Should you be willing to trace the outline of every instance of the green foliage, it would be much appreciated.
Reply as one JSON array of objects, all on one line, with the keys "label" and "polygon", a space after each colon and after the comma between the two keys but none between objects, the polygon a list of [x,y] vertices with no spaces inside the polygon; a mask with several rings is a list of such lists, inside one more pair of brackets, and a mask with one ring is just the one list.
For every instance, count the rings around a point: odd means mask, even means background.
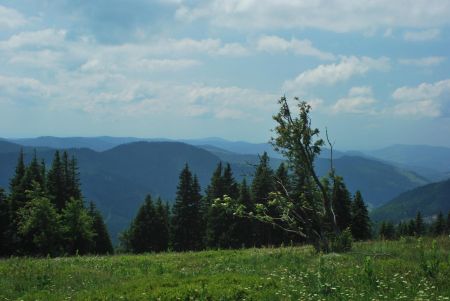
[{"label": "green foliage", "polygon": [[350,251],[352,248],[353,238],[349,227],[338,234],[336,237],[332,238],[330,251],[339,253],[346,252]]},{"label": "green foliage", "polygon": [[437,236],[440,235],[444,234],[446,230],[446,222],[442,213],[443,212],[439,212],[436,218],[431,227],[432,233]]},{"label": "green foliage", "polygon": [[437,245],[437,241],[433,239],[432,243],[431,250],[427,251],[424,246],[422,238],[419,238],[418,241],[417,248],[419,252],[420,256],[420,266],[424,274],[428,277],[432,278],[436,278],[440,270],[440,264],[442,260],[442,256],[440,250]]},{"label": "green foliage", "polygon": [[382,239],[391,240],[395,238],[396,237],[395,228],[393,223],[389,221],[387,222],[383,221],[381,224],[379,231],[379,237]]},{"label": "green foliage", "polygon": [[11,246],[12,242],[11,233],[13,222],[10,202],[7,197],[5,191],[0,186],[0,257],[8,255],[12,253]]},{"label": "green foliage", "polygon": [[23,241],[23,249],[22,251],[29,255],[38,255],[43,256],[52,255],[56,255],[60,253],[61,249],[62,230],[59,216],[54,206],[49,199],[37,191],[39,187],[37,183],[34,193],[29,202],[24,207],[20,208],[18,213],[20,218],[18,229],[18,234]]},{"label": "green foliage", "polygon": [[332,203],[337,225],[340,231],[342,231],[350,227],[352,222],[352,218],[350,193],[348,191],[342,178],[338,176],[334,176],[334,179],[332,195]]},{"label": "green foliage", "polygon": [[94,235],[93,240],[93,246],[90,252],[96,254],[113,254],[114,250],[113,249],[112,243],[108,233],[106,225],[101,214],[95,206],[94,203],[90,202],[89,209],[88,213],[92,219],[92,227]]}]

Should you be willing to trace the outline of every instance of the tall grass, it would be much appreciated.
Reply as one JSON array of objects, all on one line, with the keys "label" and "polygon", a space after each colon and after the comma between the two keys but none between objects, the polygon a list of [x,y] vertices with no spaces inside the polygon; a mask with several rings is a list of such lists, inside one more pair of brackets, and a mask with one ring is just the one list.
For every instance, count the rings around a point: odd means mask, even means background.
[{"label": "tall grass", "polygon": [[[0,300],[228,300],[450,300],[450,238],[441,236],[434,242],[428,238],[419,241],[413,238],[396,241],[381,241],[356,243],[352,251],[344,254],[316,254],[311,247],[294,247],[173,253],[95,257],[43,258],[11,258],[0,261]],[[426,267],[432,266],[433,273]]]}]

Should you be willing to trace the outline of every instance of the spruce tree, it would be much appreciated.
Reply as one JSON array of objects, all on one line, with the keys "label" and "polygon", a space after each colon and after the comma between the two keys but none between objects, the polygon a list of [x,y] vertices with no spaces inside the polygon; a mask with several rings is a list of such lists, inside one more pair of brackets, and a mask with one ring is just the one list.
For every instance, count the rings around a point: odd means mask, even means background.
[{"label": "spruce tree", "polygon": [[172,235],[171,239],[173,248],[177,251],[198,250],[202,248],[202,231],[201,227],[202,223],[201,219],[202,219],[200,208],[201,197],[198,182],[198,180],[195,186],[194,179],[187,164],[180,173],[176,196],[176,201],[173,207],[172,226]]},{"label": "spruce tree", "polygon": [[34,150],[34,154],[32,159],[30,163],[26,168],[25,174],[22,180],[21,186],[25,191],[33,189],[34,183],[38,183],[41,188],[43,187],[45,181],[42,175],[42,168],[39,162],[38,162],[36,150]]},{"label": "spruce tree", "polygon": [[[247,218],[241,217],[240,218],[236,217],[235,235],[238,242],[242,245],[246,247],[250,247],[255,245],[255,239],[253,231],[254,225],[254,221]],[[251,198],[250,190],[248,186],[245,177],[239,187],[239,198],[238,200],[240,204],[242,204],[247,208],[252,208],[253,206]]]},{"label": "spruce tree", "polygon": [[155,209],[155,228],[154,232],[155,239],[154,248],[156,252],[160,252],[168,250],[169,238],[169,222],[168,209],[163,204],[161,198],[158,198],[156,202]]},{"label": "spruce tree", "polygon": [[4,190],[0,186],[0,257],[11,255],[12,252],[11,247],[11,227],[12,223],[11,212],[10,204]]},{"label": "spruce tree", "polygon": [[150,195],[147,195],[143,204],[139,209],[137,214],[132,223],[128,235],[129,243],[132,252],[137,253],[152,252],[156,251],[155,248],[155,230],[156,214],[152,199]]},{"label": "spruce tree", "polygon": [[352,218],[351,213],[351,204],[350,195],[348,191],[342,178],[337,176],[334,177],[332,200],[332,204],[334,211],[335,216],[337,225],[340,231],[342,231],[350,227]]},{"label": "spruce tree", "polygon": [[287,193],[286,192],[290,193],[291,189],[290,181],[288,173],[288,170],[285,164],[285,163],[282,162],[279,166],[275,173],[275,190],[283,194]]},{"label": "spruce tree", "polygon": [[[254,177],[251,188],[252,202],[254,204],[268,204],[268,199],[269,193],[275,191],[274,174],[269,164],[269,157],[265,151],[261,157],[260,156],[260,161],[256,168]],[[255,225],[256,243],[258,246],[263,245],[269,245],[273,244],[273,238],[274,226],[272,225],[265,224],[261,222],[256,222]]]},{"label": "spruce tree", "polygon": [[352,211],[351,222],[351,231],[353,236],[355,240],[366,240],[371,238],[371,224],[367,208],[364,202],[360,190],[355,193],[354,199],[351,206]]},{"label": "spruce tree", "polygon": [[439,212],[436,219],[432,225],[432,230],[434,235],[438,236],[444,234],[446,229],[446,222],[445,220],[442,212]]},{"label": "spruce tree", "polygon": [[424,234],[425,232],[425,227],[422,216],[420,211],[418,211],[416,215],[415,222],[415,234],[416,236],[420,236]]},{"label": "spruce tree", "polygon": [[24,154],[22,148],[19,154],[17,165],[16,164],[15,173],[10,182],[10,189],[11,209],[14,216],[18,209],[24,206],[26,201],[26,197],[25,190],[23,186],[23,181],[26,171],[26,167],[24,161]]},{"label": "spruce tree", "polygon": [[48,173],[46,184],[47,184],[47,190],[50,196],[58,211],[60,211],[65,208],[66,203],[67,199],[66,189],[65,176],[64,170],[65,168],[61,160],[59,151],[56,151],[54,157],[51,168]]},{"label": "spruce tree", "polygon": [[102,215],[93,202],[90,202],[89,209],[89,214],[92,219],[92,229],[94,234],[93,239],[93,245],[91,253],[98,254],[113,254],[114,251],[110,237],[103,219]]},{"label": "spruce tree", "polygon": [[77,161],[74,155],[72,157],[68,163],[67,172],[67,194],[69,198],[71,197],[77,199],[82,199],[81,186],[80,181],[80,177],[77,162]]},{"label": "spruce tree", "polygon": [[390,240],[395,238],[395,228],[392,222],[388,221],[388,222],[383,221],[381,224],[379,232],[379,236],[383,239]]}]

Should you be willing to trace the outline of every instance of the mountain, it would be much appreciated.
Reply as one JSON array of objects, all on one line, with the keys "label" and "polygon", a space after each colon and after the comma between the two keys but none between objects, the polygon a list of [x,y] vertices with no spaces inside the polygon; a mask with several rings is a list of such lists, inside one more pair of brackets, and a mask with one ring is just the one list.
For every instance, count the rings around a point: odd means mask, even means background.
[{"label": "mountain", "polygon": [[424,168],[438,171],[450,175],[450,148],[444,147],[421,145],[394,145],[384,148],[367,152],[366,153],[376,158],[388,161],[399,163],[404,165]]},{"label": "mountain", "polygon": [[386,220],[399,221],[406,219],[410,219],[415,217],[417,211],[421,211],[422,215],[426,217],[434,215],[441,211],[445,214],[450,211],[450,180],[438,182],[416,188],[401,194],[384,205],[372,211],[371,216],[374,221]]}]

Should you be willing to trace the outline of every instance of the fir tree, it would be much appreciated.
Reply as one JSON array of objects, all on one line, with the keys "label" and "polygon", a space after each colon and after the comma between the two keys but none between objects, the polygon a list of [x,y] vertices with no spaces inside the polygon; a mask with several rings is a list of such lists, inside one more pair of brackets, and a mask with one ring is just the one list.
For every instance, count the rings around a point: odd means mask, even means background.
[{"label": "fir tree", "polygon": [[395,238],[395,228],[392,222],[388,221],[388,222],[383,221],[381,224],[379,232],[379,236],[383,239],[390,240]]},{"label": "fir tree", "polygon": [[25,174],[22,180],[21,186],[25,191],[33,189],[34,183],[38,183],[41,188],[44,187],[44,179],[42,175],[42,168],[39,162],[38,162],[36,150],[34,150],[34,154],[32,159],[30,163],[26,168]]},{"label": "fir tree", "polygon": [[202,226],[200,207],[201,197],[198,182],[198,180],[195,186],[194,179],[187,164],[180,174],[176,197],[176,201],[173,207],[172,225],[172,237],[171,239],[173,248],[178,251],[195,250],[201,249],[202,245],[202,233],[201,224]]},{"label": "fir tree", "polygon": [[288,173],[288,169],[286,167],[285,163],[282,162],[279,166],[275,173],[275,190],[283,194],[287,193],[286,192],[290,193],[291,189],[290,181]]},{"label": "fir tree", "polygon": [[114,251],[111,240],[102,216],[99,210],[95,206],[93,202],[90,202],[89,209],[89,214],[92,219],[92,227],[94,235],[93,238],[93,242],[92,253],[97,254],[113,254]]},{"label": "fir tree", "polygon": [[356,191],[353,202],[351,207],[352,211],[351,230],[354,239],[359,240],[366,240],[371,238],[371,225],[369,216],[367,208],[364,202],[360,191]]},{"label": "fir tree", "polygon": [[68,163],[67,173],[67,194],[69,198],[71,197],[77,199],[82,199],[82,195],[80,185],[81,187],[80,181],[80,177],[76,158],[73,155],[72,157]]},{"label": "fir tree", "polygon": [[24,160],[24,154],[22,148],[19,154],[17,165],[16,164],[15,173],[13,177],[10,182],[10,189],[11,209],[14,216],[18,209],[25,205],[26,199],[25,190],[23,186],[23,179],[25,175],[26,171]]}]

